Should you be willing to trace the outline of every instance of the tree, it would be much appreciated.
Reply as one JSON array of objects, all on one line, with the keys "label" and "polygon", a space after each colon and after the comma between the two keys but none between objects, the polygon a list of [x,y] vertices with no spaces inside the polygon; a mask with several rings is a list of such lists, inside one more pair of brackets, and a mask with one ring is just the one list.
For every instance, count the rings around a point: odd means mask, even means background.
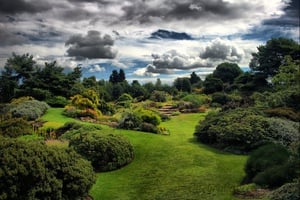
[{"label": "tree", "polygon": [[119,74],[118,74],[117,70],[113,70],[112,73],[109,78],[109,82],[110,82],[114,84],[118,82],[119,78]]},{"label": "tree", "polygon": [[0,101],[3,102],[9,102],[15,95],[18,86],[23,84],[31,78],[34,73],[36,69],[36,63],[33,59],[33,57],[28,54],[21,55],[17,55],[13,53],[12,57],[8,59],[1,74],[0,81]]},{"label": "tree", "polygon": [[189,78],[177,78],[176,80],[175,78],[174,85],[179,91],[187,92],[191,92],[191,83]]},{"label": "tree", "polygon": [[91,165],[88,161],[84,159],[73,150],[47,146],[38,142],[22,141],[11,139],[7,139],[1,138],[0,147],[0,180],[0,199],[9,199],[13,200],[26,199],[47,199],[51,200],[62,199],[68,200],[79,199],[86,197],[90,189],[95,182],[95,174]]},{"label": "tree", "polygon": [[300,60],[296,61],[292,60],[291,56],[286,56],[284,62],[279,68],[278,74],[277,74],[272,78],[272,82],[276,88],[283,89],[291,87],[300,86],[300,65]]},{"label": "tree", "polygon": [[119,72],[119,74],[117,70],[113,70],[112,73],[109,78],[109,82],[114,83],[112,84],[124,82],[126,79],[124,70],[120,69]]},{"label": "tree", "polygon": [[298,43],[291,39],[283,38],[274,38],[270,40],[264,45],[262,45],[257,48],[258,52],[252,54],[252,58],[250,63],[250,67],[253,71],[257,72],[261,72],[268,76],[273,76],[279,72],[279,66],[281,66],[284,60],[284,56],[290,55],[295,61],[300,55],[300,47]]},{"label": "tree", "polygon": [[118,82],[122,82],[126,80],[125,73],[123,69],[120,69],[119,71],[118,78]]},{"label": "tree", "polygon": [[190,79],[189,79],[191,84],[195,84],[199,82],[201,82],[201,78],[194,72],[192,72],[191,76],[190,74]]},{"label": "tree", "polygon": [[204,88],[204,93],[209,94],[216,92],[222,91],[223,89],[223,81],[221,79],[213,77],[212,73],[211,75],[208,75],[205,80],[203,84]]},{"label": "tree", "polygon": [[222,83],[228,83],[232,84],[235,78],[242,74],[243,73],[239,66],[237,64],[233,63],[230,63],[226,62],[218,65],[216,69],[215,69],[213,73],[213,77],[220,79],[224,82]]}]

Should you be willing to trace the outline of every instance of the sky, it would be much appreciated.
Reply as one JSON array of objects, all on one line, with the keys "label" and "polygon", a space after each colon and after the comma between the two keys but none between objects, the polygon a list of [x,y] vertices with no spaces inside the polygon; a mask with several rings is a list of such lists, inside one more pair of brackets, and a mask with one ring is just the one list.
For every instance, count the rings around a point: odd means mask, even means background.
[{"label": "sky", "polygon": [[142,83],[153,82],[160,78],[162,82],[171,83],[178,77],[185,77],[194,72],[203,78],[214,70],[219,63],[226,62],[235,62],[243,69],[247,68],[251,59],[251,53],[256,52],[259,45],[264,45],[267,40],[278,37],[284,37],[291,38],[299,42],[299,4],[298,0],[189,0],[58,0],[0,0],[0,69],[4,67],[6,61],[13,53],[20,54],[28,53],[32,55],[38,64],[42,66],[46,62],[57,61],[59,65],[69,71],[81,65],[84,77],[94,76],[98,79],[108,80],[112,70],[124,69],[127,81],[137,80]]}]

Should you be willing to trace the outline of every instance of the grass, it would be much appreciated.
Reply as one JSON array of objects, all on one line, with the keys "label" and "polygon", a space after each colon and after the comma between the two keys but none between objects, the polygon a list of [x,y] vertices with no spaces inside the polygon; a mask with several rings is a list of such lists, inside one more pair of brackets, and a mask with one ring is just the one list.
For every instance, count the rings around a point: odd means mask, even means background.
[{"label": "grass", "polygon": [[[204,117],[204,114],[184,114],[172,118],[172,120],[162,123],[162,125],[171,131],[169,136],[124,130],[112,129],[103,125],[104,131],[108,131],[117,134],[123,134],[130,140],[134,147],[135,151],[135,158],[133,162],[125,167],[115,171],[97,174],[97,180],[89,194],[96,200],[130,200],[134,199],[145,200],[192,200],[196,199],[207,200],[227,200],[238,199],[232,196],[233,188],[239,185],[244,175],[243,168],[247,158],[246,156],[235,155],[222,152],[196,142],[193,136],[194,129],[199,120]],[[71,119],[60,115],[62,110],[51,108],[42,119],[52,122],[58,122],[63,124]]]},{"label": "grass", "polygon": [[221,152],[200,144],[193,138],[194,127],[203,115],[199,114],[178,115],[169,121],[161,124],[170,130],[171,136],[156,135],[139,132],[120,130],[115,130],[116,133],[126,135],[132,143],[135,149],[135,159],[131,164],[119,170],[107,173],[99,173],[97,181],[90,192],[95,200],[100,199],[106,200],[120,199],[124,200],[139,199],[149,200],[188,199],[208,199],[210,200],[235,199],[232,195],[233,190],[240,182],[244,175],[243,168],[247,156],[239,156]]}]

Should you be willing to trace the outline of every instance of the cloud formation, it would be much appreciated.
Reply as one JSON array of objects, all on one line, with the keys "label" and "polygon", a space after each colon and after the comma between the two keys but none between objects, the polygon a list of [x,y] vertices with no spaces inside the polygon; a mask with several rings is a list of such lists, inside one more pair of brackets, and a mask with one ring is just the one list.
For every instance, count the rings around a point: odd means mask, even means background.
[{"label": "cloud formation", "polygon": [[143,76],[156,76],[159,74],[174,74],[176,70],[189,70],[201,68],[208,68],[213,67],[213,64],[199,58],[190,56],[180,53],[175,50],[171,50],[161,55],[157,54],[152,54],[153,61],[144,68],[141,70],[137,70],[135,71],[136,75]]},{"label": "cloud formation", "polygon": [[220,39],[215,39],[210,45],[206,47],[204,52],[200,54],[200,57],[204,59],[221,60],[223,60],[233,62],[240,62],[244,54],[244,53],[235,46],[227,42]]},{"label": "cloud formation", "polygon": [[41,12],[46,11],[51,9],[52,7],[47,1],[33,0],[29,1],[21,0],[1,0],[0,3],[0,12],[6,13],[7,14],[26,13],[32,13],[32,14]]},{"label": "cloud formation", "polygon": [[69,47],[67,51],[67,55],[71,57],[75,57],[77,60],[90,59],[108,58],[109,59],[115,58],[116,54],[116,53],[112,48],[114,41],[109,35],[105,35],[102,37],[100,32],[94,30],[88,31],[87,36],[84,36],[80,34],[71,36],[66,42],[65,45]]}]

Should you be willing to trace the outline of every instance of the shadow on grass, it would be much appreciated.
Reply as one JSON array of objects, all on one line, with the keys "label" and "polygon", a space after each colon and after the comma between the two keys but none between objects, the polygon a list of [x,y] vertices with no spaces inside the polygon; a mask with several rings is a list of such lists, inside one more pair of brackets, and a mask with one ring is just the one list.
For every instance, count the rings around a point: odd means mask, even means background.
[{"label": "shadow on grass", "polygon": [[196,137],[192,137],[194,138],[190,138],[189,137],[188,142],[196,145],[200,147],[198,148],[201,148],[216,154],[221,155],[241,155],[239,154],[235,154],[231,152],[222,151],[222,150],[216,148],[203,143],[199,142]]}]

